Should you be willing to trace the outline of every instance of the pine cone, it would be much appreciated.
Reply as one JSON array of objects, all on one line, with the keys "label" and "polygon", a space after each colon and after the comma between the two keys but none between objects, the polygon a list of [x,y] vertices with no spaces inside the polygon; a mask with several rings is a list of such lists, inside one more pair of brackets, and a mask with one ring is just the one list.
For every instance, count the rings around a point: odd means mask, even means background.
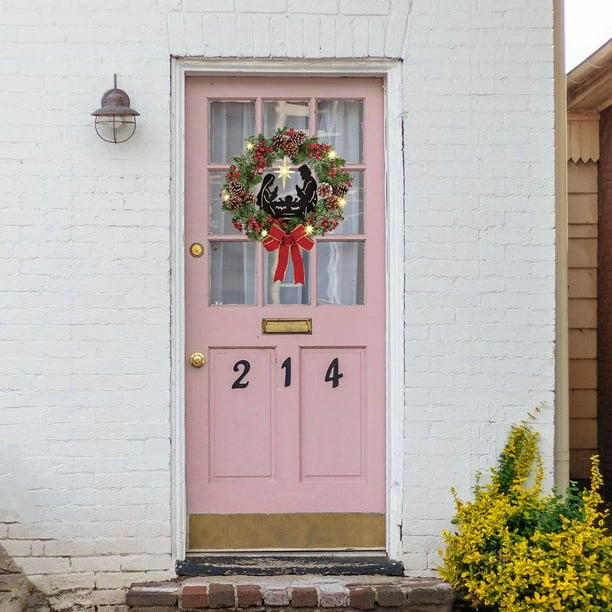
[{"label": "pine cone", "polygon": [[339,197],[335,196],[331,195],[333,196],[328,197],[326,203],[327,208],[331,210],[335,210],[339,209]]},{"label": "pine cone", "polygon": [[285,139],[285,137],[283,133],[276,133],[272,138],[272,143],[275,149],[281,148],[281,144]]},{"label": "pine cone", "polygon": [[348,187],[345,183],[339,183],[333,186],[333,191],[334,195],[336,195],[340,197],[343,197],[347,193],[349,188]]},{"label": "pine cone", "polygon": [[238,196],[234,196],[225,202],[225,207],[226,205],[227,210],[232,211],[239,207],[243,204],[243,202],[242,198]]},{"label": "pine cone", "polygon": [[293,158],[298,154],[299,150],[299,146],[290,140],[288,141],[284,141],[280,146],[281,149],[288,157]]},{"label": "pine cone", "polygon": [[317,191],[318,196],[324,199],[329,197],[332,195],[333,191],[331,185],[329,185],[329,183],[324,182],[320,184],[319,185]]},{"label": "pine cone", "polygon": [[256,197],[253,193],[249,192],[243,196],[242,201],[244,204],[251,203],[255,203],[256,201]]},{"label": "pine cone", "polygon": [[298,147],[302,145],[305,141],[306,137],[306,135],[304,131],[299,130],[299,131],[294,132],[294,133],[291,138],[291,141],[297,145]]},{"label": "pine cone", "polygon": [[237,182],[231,182],[228,186],[227,191],[233,196],[243,196],[246,192],[246,188],[245,190],[244,186]]}]

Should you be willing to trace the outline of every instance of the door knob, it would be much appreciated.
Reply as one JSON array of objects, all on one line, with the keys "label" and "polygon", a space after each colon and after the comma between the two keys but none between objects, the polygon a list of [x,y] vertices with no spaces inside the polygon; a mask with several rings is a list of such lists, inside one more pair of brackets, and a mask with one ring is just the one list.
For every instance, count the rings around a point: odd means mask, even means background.
[{"label": "door knob", "polygon": [[206,357],[202,353],[198,352],[195,352],[190,355],[189,359],[189,363],[195,368],[200,368],[205,365],[206,361]]}]

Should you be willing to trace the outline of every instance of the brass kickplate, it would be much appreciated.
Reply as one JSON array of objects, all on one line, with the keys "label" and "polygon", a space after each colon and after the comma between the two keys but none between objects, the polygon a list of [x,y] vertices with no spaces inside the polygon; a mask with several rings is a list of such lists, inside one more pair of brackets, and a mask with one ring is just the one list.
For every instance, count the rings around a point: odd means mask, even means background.
[{"label": "brass kickplate", "polygon": [[264,549],[268,548],[285,549],[365,548],[376,549],[385,548],[385,515],[381,513],[290,513],[268,514],[193,514],[189,515],[189,550],[201,550]]},{"label": "brass kickplate", "polygon": [[262,332],[265,334],[312,334],[312,319],[308,318],[300,319],[278,318],[274,319],[266,318],[262,320]]}]

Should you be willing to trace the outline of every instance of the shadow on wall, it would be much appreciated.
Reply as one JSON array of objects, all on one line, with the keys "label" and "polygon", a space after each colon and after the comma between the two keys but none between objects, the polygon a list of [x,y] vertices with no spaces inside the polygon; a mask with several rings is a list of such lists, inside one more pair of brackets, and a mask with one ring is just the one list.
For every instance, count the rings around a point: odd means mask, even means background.
[{"label": "shadow on wall", "polygon": [[3,612],[51,612],[52,609],[48,602],[47,597],[38,591],[25,575],[20,567],[16,565],[13,560],[2,546],[0,546],[0,610]]}]

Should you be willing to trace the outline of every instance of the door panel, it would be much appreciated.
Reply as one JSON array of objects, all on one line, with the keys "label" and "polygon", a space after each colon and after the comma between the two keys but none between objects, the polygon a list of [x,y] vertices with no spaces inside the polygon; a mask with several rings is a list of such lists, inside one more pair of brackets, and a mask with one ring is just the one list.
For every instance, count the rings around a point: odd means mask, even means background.
[{"label": "door panel", "polygon": [[208,445],[211,450],[210,469],[210,479],[272,477],[273,439],[272,435],[274,411],[271,379],[272,373],[273,351],[264,349],[218,349],[210,348],[210,381],[209,409],[210,421],[204,429],[209,434]]},{"label": "door panel", "polygon": [[[300,452],[301,458],[301,476],[303,480],[314,479],[341,479],[362,478],[364,474],[363,460],[365,455],[363,429],[363,400],[365,396],[363,369],[363,349],[303,349],[301,353],[302,366],[300,372],[303,379],[301,386],[301,420],[300,424],[301,438]],[[342,452],[338,452],[338,443],[342,444]]]},{"label": "door panel", "polygon": [[[382,80],[371,78],[187,77],[186,98],[185,246],[186,250],[186,357],[197,351],[206,354],[206,365],[186,370],[186,422],[187,504],[190,517],[189,549],[244,548],[384,548],[385,470],[385,314],[383,96]],[[268,138],[276,128],[285,126],[305,130],[335,147],[353,178],[343,223],[335,231],[317,239],[315,249],[303,253],[306,284],[292,284],[291,263],[284,282],[272,282],[278,251],[271,253],[247,239],[232,226],[229,214],[221,210],[220,193],[232,156],[244,154],[244,139],[262,132]],[[189,246],[196,241],[204,246],[203,257],[190,257]],[[300,179],[297,171],[284,190],[292,191]],[[259,525],[258,535],[253,535],[253,524]]]}]

